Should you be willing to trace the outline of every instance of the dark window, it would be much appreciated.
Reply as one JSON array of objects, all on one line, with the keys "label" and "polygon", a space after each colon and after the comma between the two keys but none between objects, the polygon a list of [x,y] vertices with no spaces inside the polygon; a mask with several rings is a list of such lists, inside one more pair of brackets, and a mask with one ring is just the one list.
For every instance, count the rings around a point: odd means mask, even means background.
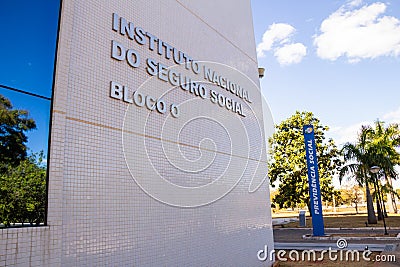
[{"label": "dark window", "polygon": [[0,190],[0,227],[10,227],[36,225],[42,225],[46,223],[47,183],[47,167],[49,140],[50,114],[56,46],[60,1],[38,1],[3,1],[0,5],[0,34],[1,38],[0,47]]}]

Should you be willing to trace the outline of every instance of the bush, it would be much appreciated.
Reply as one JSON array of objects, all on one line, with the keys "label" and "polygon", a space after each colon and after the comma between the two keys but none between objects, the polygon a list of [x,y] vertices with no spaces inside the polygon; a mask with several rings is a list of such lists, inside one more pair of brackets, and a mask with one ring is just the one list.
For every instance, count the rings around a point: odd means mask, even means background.
[{"label": "bush", "polygon": [[7,227],[17,223],[27,223],[39,225],[39,224],[44,222],[46,194],[46,167],[42,164],[43,160],[43,152],[38,155],[32,155],[23,160],[16,167],[8,166],[0,175],[0,223]]}]

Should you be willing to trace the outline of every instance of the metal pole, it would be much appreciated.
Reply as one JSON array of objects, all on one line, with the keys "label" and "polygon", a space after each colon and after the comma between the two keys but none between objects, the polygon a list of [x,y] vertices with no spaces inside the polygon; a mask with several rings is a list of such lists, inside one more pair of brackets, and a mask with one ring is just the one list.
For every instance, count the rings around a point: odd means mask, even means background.
[{"label": "metal pole", "polygon": [[[380,203],[381,206],[382,204],[381,194],[380,191],[378,181],[378,173],[376,173],[376,180],[378,192],[378,196]],[[382,216],[384,227],[385,232],[384,235],[388,235],[386,224],[385,220],[385,216]]]},{"label": "metal pole", "polygon": [[373,181],[375,192],[374,192],[377,208],[378,219],[379,221],[382,220],[383,216],[383,214],[380,201],[379,195],[377,187],[378,187],[376,180],[375,178]]}]

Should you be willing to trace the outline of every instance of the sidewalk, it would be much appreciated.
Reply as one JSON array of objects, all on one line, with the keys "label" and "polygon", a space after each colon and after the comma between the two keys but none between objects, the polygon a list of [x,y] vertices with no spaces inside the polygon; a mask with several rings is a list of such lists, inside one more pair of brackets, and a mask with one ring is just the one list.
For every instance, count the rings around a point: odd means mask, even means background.
[{"label": "sidewalk", "polygon": [[[274,228],[274,240],[275,250],[315,250],[317,251],[333,249],[333,250],[338,249],[338,245],[334,240],[312,239],[303,239],[303,235],[312,234],[312,228]],[[360,238],[357,240],[347,239],[344,237],[346,244],[346,249],[353,250],[363,251],[367,246],[369,250],[376,252],[381,252],[380,256],[384,258],[381,259],[387,259],[394,256],[396,261],[394,262],[375,262],[373,266],[376,267],[400,267],[400,239],[384,240],[370,239],[368,240]],[[364,233],[367,235],[373,233],[379,233],[383,234],[383,229],[377,228],[373,229],[357,228],[350,229],[330,228],[325,228],[325,234],[336,233],[342,233],[348,235],[352,233],[357,234]],[[391,234],[400,232],[400,230],[394,229],[387,231]]]},{"label": "sidewalk", "polygon": [[[344,239],[347,235],[348,237],[349,243],[362,243],[389,244],[396,244],[400,243],[400,240],[395,238],[386,239],[383,233],[383,229],[377,228],[373,229],[367,228],[354,228],[350,229],[348,228],[344,229],[338,228],[325,228],[325,235],[333,234],[338,235],[343,234]],[[274,238],[275,242],[284,243],[320,243],[333,242],[339,238],[321,237],[315,237],[303,238],[303,236],[312,235],[312,228],[274,228]],[[391,229],[387,232],[392,235],[397,235],[400,231],[396,229]],[[368,236],[372,235],[376,235],[379,234],[383,237],[381,238],[372,238]],[[359,234],[365,234],[366,238],[363,239]],[[356,238],[351,238],[351,234],[355,233]]]},{"label": "sidewalk", "polygon": [[283,225],[287,224],[291,222],[295,222],[299,220],[298,218],[292,217],[288,217],[286,218],[273,218],[272,221],[272,225],[275,226],[279,225]]},{"label": "sidewalk", "polygon": [[394,255],[396,261],[394,262],[376,262],[374,265],[374,267],[399,267],[400,265],[400,244],[395,251],[383,251],[381,254],[381,258],[384,254],[385,255],[388,257]]},{"label": "sidewalk", "polygon": [[373,252],[378,253],[379,259],[387,260],[384,262],[370,262],[367,266],[382,267],[400,267],[400,239],[396,238],[400,232],[400,227],[387,227],[387,230],[391,237],[384,236],[384,227],[371,227],[349,228],[342,227],[336,228],[325,228],[325,234],[328,236],[320,237],[316,237],[312,236],[312,228],[286,228],[286,224],[298,221],[298,217],[291,217],[287,218],[276,218],[272,219],[274,235],[274,250],[294,250],[298,251],[311,250],[319,251],[326,250],[339,250],[338,239],[342,240],[347,246],[343,249],[362,251],[367,248]]}]

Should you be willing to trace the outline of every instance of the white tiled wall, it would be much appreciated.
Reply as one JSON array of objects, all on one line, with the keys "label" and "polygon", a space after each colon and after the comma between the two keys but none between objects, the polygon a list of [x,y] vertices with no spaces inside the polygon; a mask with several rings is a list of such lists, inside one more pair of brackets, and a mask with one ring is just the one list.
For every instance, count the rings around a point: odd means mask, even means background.
[{"label": "white tiled wall", "polygon": [[[48,227],[0,230],[0,266],[269,266],[270,262],[259,262],[256,252],[266,245],[273,250],[273,243],[268,185],[266,180],[256,192],[248,193],[252,179],[257,186],[266,174],[266,160],[263,107],[260,93],[250,5],[249,1],[212,0],[202,1],[170,0],[154,1],[144,0],[86,1],[63,0],[56,78],[50,166]],[[151,79],[145,68],[145,59],[150,58],[172,67],[172,62],[112,30],[112,16],[114,12],[149,32],[207,65],[219,70],[220,74],[240,82],[249,91],[252,103],[247,103],[214,84],[204,83],[208,90],[212,89],[242,103],[246,117],[242,117],[214,104],[208,99],[202,99],[155,78]],[[129,86],[130,90],[162,97],[168,103],[178,103],[181,108],[181,116],[177,118],[154,112],[110,98],[110,84],[111,80]],[[141,66],[133,69],[124,62],[111,59],[111,40],[115,40],[138,52],[143,60]],[[218,198],[212,197],[216,185],[225,190]],[[205,83],[204,77],[191,74],[196,79]]]}]

